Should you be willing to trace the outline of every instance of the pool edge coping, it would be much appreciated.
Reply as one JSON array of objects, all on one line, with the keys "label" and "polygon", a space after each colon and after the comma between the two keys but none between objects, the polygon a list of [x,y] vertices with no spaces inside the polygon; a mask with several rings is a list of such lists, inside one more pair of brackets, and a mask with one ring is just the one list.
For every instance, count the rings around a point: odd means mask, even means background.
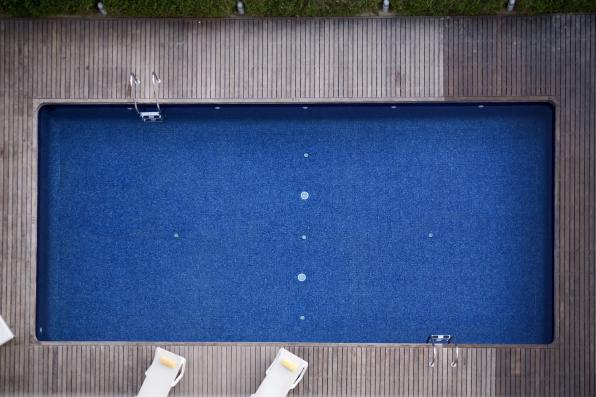
[{"label": "pool edge coping", "polygon": [[[560,141],[560,128],[557,122],[557,114],[560,110],[560,97],[552,96],[496,96],[492,97],[482,96],[464,96],[416,97],[336,98],[257,98],[215,98],[195,99],[159,98],[160,105],[212,105],[216,104],[245,105],[255,104],[264,105],[297,105],[305,103],[310,104],[384,104],[445,104],[456,103],[460,104],[489,103],[549,103],[553,108],[553,254],[553,341],[547,344],[468,344],[446,345],[449,350],[457,347],[464,349],[534,349],[539,350],[559,349],[561,342],[557,325],[560,321],[558,300],[559,292],[556,281],[559,275],[558,246],[558,238],[555,232],[559,224],[559,217],[556,209],[558,192],[556,163],[560,161],[556,148]],[[405,343],[321,342],[206,342],[138,341],[42,341],[36,337],[37,257],[37,232],[34,232],[32,248],[33,254],[31,299],[34,318],[28,329],[29,341],[35,346],[144,346],[148,347],[169,346],[229,347],[233,346],[248,347],[271,346],[327,347],[332,348],[350,347],[373,348],[371,347],[429,349],[430,343]],[[33,177],[31,182],[33,203],[34,208],[38,209],[38,116],[41,109],[49,105],[133,105],[130,98],[107,99],[67,98],[56,99],[52,98],[29,97],[33,113],[32,118],[33,130],[32,159]],[[137,105],[154,105],[156,100],[146,99],[138,99]],[[37,231],[37,211],[32,220],[32,229]]]}]

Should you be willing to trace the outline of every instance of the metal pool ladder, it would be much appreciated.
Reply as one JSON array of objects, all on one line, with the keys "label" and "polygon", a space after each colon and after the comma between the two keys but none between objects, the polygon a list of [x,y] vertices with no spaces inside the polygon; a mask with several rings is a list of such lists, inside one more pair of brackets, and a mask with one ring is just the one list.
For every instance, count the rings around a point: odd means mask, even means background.
[{"label": "metal pool ladder", "polygon": [[427,340],[427,343],[432,343],[432,352],[433,354],[428,366],[433,368],[436,364],[437,358],[437,346],[441,347],[444,345],[453,344],[455,347],[455,357],[450,364],[451,367],[454,368],[458,366],[459,358],[459,349],[453,335],[430,335]]},{"label": "metal pool ladder", "polygon": [[152,72],[151,81],[153,88],[153,93],[155,98],[156,106],[157,111],[140,111],[138,106],[137,99],[137,88],[140,84],[140,82],[137,78],[135,74],[131,72],[129,78],[129,82],[131,89],[131,98],[133,101],[135,109],[139,116],[143,122],[158,122],[163,121],[163,117],[161,113],[161,110],[158,99],[159,95],[159,86],[161,83],[161,81],[155,72]]}]

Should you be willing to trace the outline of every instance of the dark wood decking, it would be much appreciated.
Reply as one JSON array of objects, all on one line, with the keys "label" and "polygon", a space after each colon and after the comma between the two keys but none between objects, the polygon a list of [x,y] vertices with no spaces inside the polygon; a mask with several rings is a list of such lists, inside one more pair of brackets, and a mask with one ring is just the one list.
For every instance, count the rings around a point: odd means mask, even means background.
[{"label": "dark wood decking", "polygon": [[[424,346],[292,345],[292,349],[312,364],[294,396],[490,395],[547,396],[553,395],[596,396],[596,212],[596,15],[531,17],[264,20],[244,19],[210,20],[114,20],[110,19],[0,20],[0,210],[0,311],[18,337],[0,350],[0,395],[135,395],[152,356],[154,344],[40,344],[33,339],[36,247],[36,108],[42,102],[78,100],[124,101],[127,97],[127,75],[133,70],[143,82],[144,98],[150,98],[148,79],[154,69],[163,80],[163,96],[170,100],[222,101],[413,100],[461,100],[475,97],[518,100],[551,98],[556,104],[556,221],[555,238],[556,342],[548,346],[466,347],[463,351],[465,365],[450,369],[447,354],[440,355],[441,363],[433,369],[427,366],[430,350]],[[172,395],[247,396],[254,392],[278,346],[274,345],[163,345],[189,359],[188,373]]]}]

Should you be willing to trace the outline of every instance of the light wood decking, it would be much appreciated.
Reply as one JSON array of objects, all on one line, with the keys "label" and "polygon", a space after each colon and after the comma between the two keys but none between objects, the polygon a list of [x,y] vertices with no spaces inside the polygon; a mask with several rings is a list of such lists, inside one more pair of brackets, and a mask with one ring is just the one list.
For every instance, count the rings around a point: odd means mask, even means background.
[{"label": "light wood decking", "polygon": [[[555,264],[556,341],[550,346],[464,347],[464,365],[452,370],[444,353],[434,370],[427,366],[430,350],[424,346],[386,345],[298,345],[291,348],[312,364],[294,396],[488,395],[511,396],[596,396],[596,65],[596,15],[561,16],[540,17],[297,19],[156,20],[80,19],[25,20],[0,19],[0,310],[18,338],[0,349],[0,395],[135,395],[154,351],[152,344],[40,344],[34,340],[35,303],[37,143],[36,108],[42,102],[81,100],[127,101],[127,74],[133,70],[142,79],[145,99],[150,97],[148,78],[154,69],[163,80],[163,96],[171,101],[203,101],[462,100],[481,97],[512,100],[551,99],[556,103]],[[279,345],[259,344],[161,345],[189,358],[187,375],[172,395],[221,396],[246,396],[254,392]]]}]

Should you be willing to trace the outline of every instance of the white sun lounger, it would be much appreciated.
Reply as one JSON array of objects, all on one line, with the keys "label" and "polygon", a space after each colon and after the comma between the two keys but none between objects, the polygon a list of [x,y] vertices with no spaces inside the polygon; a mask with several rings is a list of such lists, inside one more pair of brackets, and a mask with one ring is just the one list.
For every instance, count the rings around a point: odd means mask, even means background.
[{"label": "white sun lounger", "polygon": [[146,377],[137,396],[140,397],[167,397],[171,388],[175,386],[182,378],[184,374],[186,365],[186,359],[173,353],[163,349],[157,348],[152,364],[145,373]]},{"label": "white sun lounger", "polygon": [[0,317],[0,345],[2,345],[7,342],[11,340],[14,336],[14,335],[10,329],[1,316]]},{"label": "white sun lounger", "polygon": [[256,392],[252,397],[286,397],[290,390],[294,389],[302,379],[309,364],[299,357],[282,348],[279,351],[273,362],[266,371],[266,376]]}]

